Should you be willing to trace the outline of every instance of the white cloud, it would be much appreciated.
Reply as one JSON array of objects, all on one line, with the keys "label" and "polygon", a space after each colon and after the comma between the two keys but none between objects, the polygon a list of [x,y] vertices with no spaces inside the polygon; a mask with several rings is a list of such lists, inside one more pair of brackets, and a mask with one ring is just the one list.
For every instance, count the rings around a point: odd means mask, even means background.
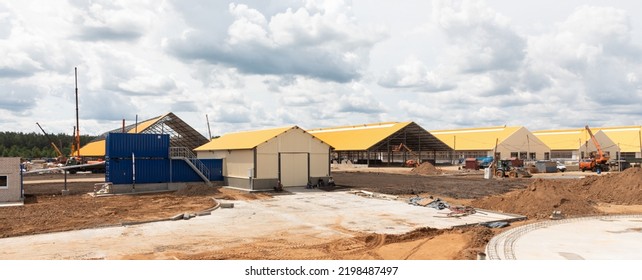
[{"label": "white cloud", "polygon": [[229,12],[234,18],[227,28],[224,39],[207,26],[193,26],[180,37],[169,38],[166,44],[167,51],[181,59],[189,61],[203,61],[235,68],[244,73],[267,75],[299,75],[328,81],[345,82],[359,78],[369,59],[369,51],[375,43],[384,37],[380,32],[360,26],[349,14],[349,9],[318,7],[309,10],[305,7],[290,8],[275,14],[268,19],[263,13],[244,4],[229,4]]},{"label": "white cloud", "polygon": [[454,85],[447,81],[445,77],[448,70],[442,68],[435,71],[429,71],[423,62],[413,57],[407,59],[405,63],[398,66],[384,74],[379,80],[379,84],[385,87],[396,88],[416,88],[416,90],[432,92],[442,91],[446,90],[453,89]]},{"label": "white cloud", "polygon": [[[436,1],[432,4],[405,0],[393,3],[360,0],[214,1],[111,1],[59,0],[40,2],[27,0],[0,2],[0,87],[5,101],[0,103],[5,129],[32,131],[34,119],[42,121],[40,116],[57,116],[46,128],[53,133],[68,133],[75,122],[73,69],[78,66],[82,132],[100,133],[119,126],[121,117],[133,122],[134,115],[153,117],[172,111],[180,112],[186,122],[203,131],[205,114],[209,114],[213,132],[218,133],[296,124],[306,128],[375,122],[411,120],[431,129],[505,124],[525,125],[532,129],[584,125],[588,122],[595,126],[640,124],[642,96],[642,23],[638,3],[621,1],[604,3],[604,7],[579,6],[571,2],[544,1],[536,5],[556,6],[553,12],[531,3],[509,4],[495,1]],[[609,114],[594,114],[596,107]]]},{"label": "white cloud", "polygon": [[80,4],[74,16],[73,23],[77,26],[74,37],[86,41],[127,41],[136,40],[143,36],[151,24],[154,13],[155,3],[123,1],[102,1],[98,0]]},{"label": "white cloud", "polygon": [[642,47],[631,42],[631,32],[630,19],[625,11],[609,8],[584,6],[579,8],[564,21],[558,25],[554,32],[535,37],[530,40],[529,52],[530,60],[535,61],[547,69],[552,79],[566,82],[575,80],[578,86],[570,88],[558,88],[557,91],[574,91],[573,95],[585,97],[596,105],[605,103],[614,104],[628,104],[641,102],[639,83],[630,79],[632,73],[642,73],[642,68],[639,64]]},{"label": "white cloud", "polygon": [[446,35],[451,44],[451,53],[449,57],[461,71],[476,73],[497,70],[514,70],[520,66],[524,57],[525,40],[513,31],[507,18],[496,12],[480,1],[463,1],[456,3],[440,1],[435,1],[433,7],[433,20]]}]

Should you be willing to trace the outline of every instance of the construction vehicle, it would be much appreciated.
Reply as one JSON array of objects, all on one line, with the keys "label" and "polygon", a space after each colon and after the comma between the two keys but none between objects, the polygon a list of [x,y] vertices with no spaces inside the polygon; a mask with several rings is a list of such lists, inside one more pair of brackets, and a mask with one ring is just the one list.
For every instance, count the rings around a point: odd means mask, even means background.
[{"label": "construction vehicle", "polygon": [[66,164],[67,160],[67,156],[66,158],[61,151],[56,145],[54,142],[45,131],[37,121],[36,123],[43,133],[46,136],[57,155],[56,162],[56,163],[65,164]]},{"label": "construction vehicle", "polygon": [[476,160],[478,164],[478,168],[481,169],[488,168],[494,160],[495,159],[491,156],[487,156],[483,157],[477,157]]},{"label": "construction vehicle", "polygon": [[588,125],[586,125],[585,128],[587,131],[597,150],[597,155],[593,152],[590,153],[589,158],[582,159],[579,163],[579,169],[583,172],[587,170],[590,170],[594,172],[608,171],[609,167],[607,163],[610,158],[609,156],[604,154],[603,149],[602,151],[601,146],[594,135],[590,129]]},{"label": "construction vehicle", "polygon": [[529,178],[533,175],[521,166],[514,166],[516,161],[514,160],[497,160],[497,166],[494,171],[495,176],[499,178],[505,178],[503,177],[514,178]]},{"label": "construction vehicle", "polygon": [[409,147],[402,143],[401,142],[398,146],[394,146],[392,150],[394,152],[400,152],[405,150],[415,157],[417,159],[409,159],[404,162],[403,166],[406,167],[418,167],[421,163],[418,155],[412,151]]}]

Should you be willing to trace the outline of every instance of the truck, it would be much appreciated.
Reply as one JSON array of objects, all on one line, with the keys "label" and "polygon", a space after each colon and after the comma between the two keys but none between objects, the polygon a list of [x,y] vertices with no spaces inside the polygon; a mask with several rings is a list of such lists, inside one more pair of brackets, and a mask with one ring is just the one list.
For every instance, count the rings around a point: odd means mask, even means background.
[{"label": "truck", "polygon": [[594,172],[598,172],[598,175],[602,171],[609,171],[609,165],[606,163],[609,161],[610,157],[603,152],[599,143],[590,129],[588,125],[586,125],[585,128],[589,134],[589,135],[597,150],[597,153],[590,152],[588,159],[587,157],[579,161],[579,169],[583,172],[587,170],[590,170]]}]

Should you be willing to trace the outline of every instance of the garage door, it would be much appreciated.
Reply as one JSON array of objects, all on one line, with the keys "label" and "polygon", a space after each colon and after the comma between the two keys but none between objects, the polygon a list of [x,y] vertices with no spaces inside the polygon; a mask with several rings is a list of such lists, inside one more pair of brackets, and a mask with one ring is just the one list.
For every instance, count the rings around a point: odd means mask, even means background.
[{"label": "garage door", "polygon": [[279,168],[281,176],[281,182],[284,187],[301,186],[305,186],[308,182],[308,154],[298,153],[292,154],[280,153],[280,164]]}]

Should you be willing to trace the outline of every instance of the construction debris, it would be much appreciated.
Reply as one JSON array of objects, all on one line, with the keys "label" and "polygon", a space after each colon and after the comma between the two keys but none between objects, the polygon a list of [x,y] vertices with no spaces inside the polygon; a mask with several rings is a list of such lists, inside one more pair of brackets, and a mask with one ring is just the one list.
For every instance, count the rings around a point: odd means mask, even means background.
[{"label": "construction debris", "polygon": [[399,198],[396,196],[384,194],[361,190],[353,190],[355,191],[351,191],[348,193],[354,194],[360,196],[366,197],[383,199],[392,200],[396,200]]},{"label": "construction debris", "polygon": [[409,198],[409,204],[415,205],[418,206],[434,208],[440,210],[444,209],[449,208],[449,205],[445,202],[443,201],[439,198],[433,199],[432,195],[428,198],[417,197]]},{"label": "construction debris", "polygon": [[511,225],[507,222],[503,221],[495,221],[497,222],[484,223],[480,224],[490,228],[501,228]]},{"label": "construction debris", "polygon": [[448,207],[448,208],[451,212],[446,215],[449,217],[458,217],[471,215],[476,213],[476,209],[470,206],[450,206],[452,207]]},{"label": "construction debris", "polygon": [[563,219],[563,216],[560,210],[554,210],[549,218],[552,220],[558,220]]},{"label": "construction debris", "polygon": [[104,183],[98,183],[94,184],[94,194],[110,194],[112,191],[112,183],[108,182]]}]

